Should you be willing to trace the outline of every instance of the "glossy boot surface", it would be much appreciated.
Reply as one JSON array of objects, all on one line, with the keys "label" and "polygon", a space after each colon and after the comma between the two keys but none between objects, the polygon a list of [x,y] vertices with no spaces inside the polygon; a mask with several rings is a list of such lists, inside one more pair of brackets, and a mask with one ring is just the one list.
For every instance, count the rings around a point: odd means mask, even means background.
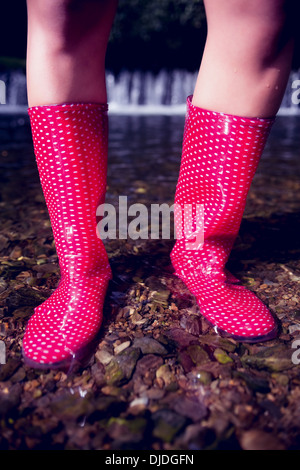
[{"label": "glossy boot surface", "polygon": [[103,304],[111,272],[105,248],[96,231],[96,212],[98,205],[104,202],[106,187],[107,149],[107,105],[71,104],[33,107],[29,109],[36,159],[43,191],[50,216],[61,273],[61,279],[57,288],[47,300],[37,307],[27,326],[23,342],[23,353],[26,363],[34,367],[68,367],[73,361],[83,357],[95,338],[101,326]]},{"label": "glossy boot surface", "polygon": [[[276,323],[268,308],[250,291],[240,284],[225,268],[231,250],[238,233],[246,202],[246,198],[270,130],[273,120],[245,118],[204,110],[193,105],[189,96],[187,103],[187,112],[180,172],[176,191],[175,204],[181,209],[175,212],[175,225],[178,238],[171,254],[171,260],[177,274],[196,297],[202,314],[215,327],[215,331],[246,342],[262,341],[276,336]],[[201,207],[203,212],[197,211],[197,207]]]}]

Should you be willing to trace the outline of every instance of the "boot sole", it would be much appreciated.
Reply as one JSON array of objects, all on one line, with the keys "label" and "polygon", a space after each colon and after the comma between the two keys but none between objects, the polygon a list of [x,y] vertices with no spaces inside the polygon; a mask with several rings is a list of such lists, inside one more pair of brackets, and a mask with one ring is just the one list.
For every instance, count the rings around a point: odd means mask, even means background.
[{"label": "boot sole", "polygon": [[[207,318],[201,311],[201,307],[198,301],[197,304],[200,311],[201,316],[211,325],[214,330],[216,334],[222,337],[230,339],[230,338],[236,340],[237,342],[250,343],[256,343],[269,341],[275,339],[278,335],[279,331],[279,327],[277,319],[273,316],[271,312],[270,312],[275,322],[275,327],[269,332],[263,335],[257,336],[248,336],[250,337],[236,335],[225,331],[215,325],[209,320]],[[172,274],[174,275],[183,282],[186,287],[187,287],[184,281],[180,275],[175,272]],[[196,300],[196,296],[195,297]]]},{"label": "boot sole", "polygon": [[70,356],[65,359],[61,361],[50,363],[41,363],[28,358],[22,347],[22,354],[25,365],[32,368],[36,369],[45,370],[49,369],[54,370],[60,370],[69,373],[73,372],[78,369],[87,367],[88,363],[89,363],[92,356],[95,351],[95,349],[99,342],[98,338],[95,338],[84,346],[74,353],[74,356]]},{"label": "boot sole", "polygon": [[236,335],[226,332],[226,331],[219,328],[215,325],[210,322],[205,316],[201,314],[205,319],[213,328],[215,332],[215,333],[224,338],[233,339],[238,342],[247,343],[257,343],[269,341],[274,339],[277,338],[278,334],[278,328],[277,324],[269,333],[259,336],[248,337]]}]

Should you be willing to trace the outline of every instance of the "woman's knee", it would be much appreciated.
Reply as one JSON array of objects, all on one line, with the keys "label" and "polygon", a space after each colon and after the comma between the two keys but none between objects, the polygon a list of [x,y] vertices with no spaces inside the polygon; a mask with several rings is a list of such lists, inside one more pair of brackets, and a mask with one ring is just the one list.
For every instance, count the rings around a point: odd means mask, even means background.
[{"label": "woman's knee", "polygon": [[64,49],[68,49],[79,44],[86,38],[98,37],[100,39],[108,39],[109,34],[116,10],[118,0],[27,0],[27,4],[29,23],[29,27],[35,27],[45,36],[50,36],[53,43],[53,47]]},{"label": "woman's knee", "polygon": [[274,60],[283,50],[292,39],[295,32],[295,16],[293,0],[228,0],[221,2],[218,0],[204,0],[206,10],[208,26],[208,33],[210,37],[214,36],[217,42],[225,47],[230,44],[233,54],[235,50],[237,54],[244,53],[255,54],[257,61],[266,62]]}]

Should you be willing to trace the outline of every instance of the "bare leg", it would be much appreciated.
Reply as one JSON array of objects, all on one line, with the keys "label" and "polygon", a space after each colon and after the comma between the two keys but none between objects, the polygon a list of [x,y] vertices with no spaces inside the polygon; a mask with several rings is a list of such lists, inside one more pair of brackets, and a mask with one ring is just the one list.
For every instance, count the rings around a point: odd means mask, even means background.
[{"label": "bare leg", "polygon": [[27,0],[28,16],[28,36],[27,69],[28,93],[29,106],[48,104],[58,104],[66,102],[92,102],[103,103],[107,102],[105,79],[105,57],[108,40],[117,5],[117,0]]},{"label": "bare leg", "polygon": [[293,23],[290,10],[291,0],[205,0],[208,25],[208,37],[193,97],[193,103],[188,99],[182,158],[175,200],[184,211],[186,205],[203,205],[203,224],[195,222],[194,226],[203,240],[202,246],[190,248],[191,234],[182,223],[180,215],[175,219],[176,231],[184,235],[176,241],[171,254],[172,262],[177,274],[196,297],[202,315],[213,325],[216,332],[229,334],[239,341],[250,342],[265,341],[275,337],[277,333],[277,323],[265,305],[250,291],[243,286],[238,286],[226,270],[226,264],[239,229],[245,207],[247,195],[276,113],[280,105],[290,71],[293,48]]},{"label": "bare leg", "polygon": [[96,213],[98,205],[105,203],[108,130],[107,102],[105,80],[105,55],[108,38],[116,7],[116,0],[28,0],[29,33],[28,48],[28,84],[29,110],[35,154],[42,186],[50,217],[61,274],[61,281],[50,297],[36,308],[28,323],[23,341],[23,354],[27,364],[33,367],[71,368],[76,361],[82,362],[90,352],[101,326],[103,305],[111,272],[105,248],[96,231]]},{"label": "bare leg", "polygon": [[194,93],[193,104],[206,109],[235,115],[251,117],[269,117],[275,115],[280,105],[286,85],[290,70],[293,50],[293,27],[291,16],[291,2],[284,0],[205,0],[208,28],[207,41]]}]

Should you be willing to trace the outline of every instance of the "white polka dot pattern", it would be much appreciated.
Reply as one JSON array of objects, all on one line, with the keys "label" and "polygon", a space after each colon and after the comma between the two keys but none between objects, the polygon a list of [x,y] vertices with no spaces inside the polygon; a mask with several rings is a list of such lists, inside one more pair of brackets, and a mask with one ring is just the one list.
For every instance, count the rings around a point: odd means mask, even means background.
[{"label": "white polka dot pattern", "polygon": [[[175,201],[183,210],[185,204],[204,204],[204,242],[200,249],[194,250],[187,249],[186,242],[187,237],[182,226],[183,236],[177,240],[171,254],[172,263],[178,275],[196,297],[202,314],[218,329],[231,335],[245,339],[255,339],[266,337],[276,330],[276,325],[273,317],[265,305],[251,292],[243,286],[236,284],[236,279],[224,268],[239,230],[248,192],[273,121],[272,119],[255,119],[238,117],[201,109],[193,105],[190,96],[187,101],[187,110],[181,166],[176,192]],[[181,219],[175,214],[176,233],[181,233]]]},{"label": "white polka dot pattern", "polygon": [[27,326],[23,342],[23,355],[31,364],[50,365],[66,362],[77,355],[96,335],[101,325],[103,304],[111,272],[106,252],[102,242],[96,232],[96,208],[104,202],[106,187],[107,149],[107,105],[77,103],[34,107],[29,109],[35,153],[41,182],[51,221],[61,273],[61,279],[57,288],[47,300],[37,307]]}]

